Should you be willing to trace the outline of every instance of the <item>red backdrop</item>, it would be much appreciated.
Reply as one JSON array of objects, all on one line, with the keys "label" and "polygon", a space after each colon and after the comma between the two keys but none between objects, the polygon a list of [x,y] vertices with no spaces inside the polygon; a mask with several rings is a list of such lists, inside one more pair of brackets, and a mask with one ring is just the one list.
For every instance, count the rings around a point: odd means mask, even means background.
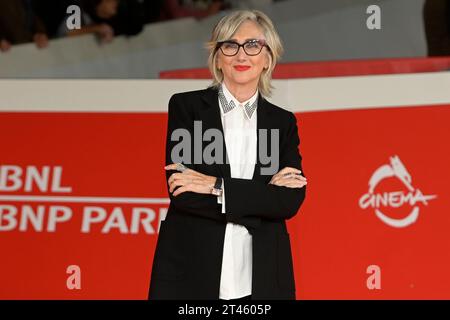
[{"label": "red backdrop", "polygon": [[[1,112],[0,117],[1,138],[0,143],[0,299],[146,299],[159,220],[165,214],[168,204],[163,166],[167,115],[163,113],[73,113]],[[450,268],[450,235],[450,201],[448,196],[450,123],[450,105],[390,108],[375,105],[373,109],[311,112],[297,113],[304,170],[309,179],[307,197],[297,216],[289,221],[298,299],[450,299],[450,280],[445,274]],[[278,66],[276,78],[432,71],[448,69],[449,58],[318,63]],[[67,267],[77,265],[81,271],[81,290],[70,290],[67,286]],[[206,69],[166,72],[164,78],[201,78]],[[370,289],[373,277],[370,266],[376,266],[379,289]],[[380,203],[361,203],[362,197],[367,196],[371,185],[372,196]],[[410,224],[396,228],[395,223],[404,221],[415,214]]]},{"label": "red backdrop", "polygon": [[[48,113],[0,113],[0,121],[3,133],[0,145],[2,152],[0,183],[2,200],[0,243],[2,259],[0,267],[0,298],[125,298],[142,299],[146,297],[159,218],[167,207],[163,165],[163,153],[167,116],[163,114]],[[449,298],[450,279],[444,275],[450,267],[448,230],[450,226],[448,188],[450,155],[448,151],[450,106],[425,106],[421,107],[302,113],[297,114],[305,172],[309,181],[307,198],[298,215],[289,222],[293,250],[298,298]],[[390,164],[390,156],[398,156],[411,177],[411,185],[426,195],[437,195],[426,204],[420,201],[415,204],[420,209],[418,219],[409,226],[398,228],[390,226],[376,216],[373,208],[362,209],[358,200],[369,191],[369,179],[379,167]],[[54,231],[49,230],[50,208],[63,205],[72,211],[71,218],[57,223]],[[396,177],[390,177],[379,182],[374,193],[409,191]],[[81,270],[81,290],[69,290],[66,285],[68,265],[78,265]],[[409,202],[397,207],[387,205],[378,207],[389,217],[400,219],[408,215],[413,207]],[[366,284],[369,265],[378,265],[381,271],[381,290],[369,290]],[[152,209],[155,215],[141,214],[135,221],[149,219],[152,230],[140,225],[132,231],[133,210],[139,212],[140,208]],[[50,167],[47,184],[25,183],[32,175],[31,166],[43,174],[45,165]],[[27,217],[27,206],[36,210],[43,208],[41,230],[37,230]],[[11,201],[13,195],[33,196],[72,197],[68,199],[55,198],[31,200],[27,198]],[[107,213],[94,222],[99,213],[87,215],[89,206]],[[25,184],[15,191],[4,190],[13,186],[21,179]],[[59,168],[62,168],[60,183],[53,182]],[[16,168],[16,181],[11,180],[12,168]],[[58,192],[57,188],[71,188],[71,192]],[[130,198],[137,198],[134,203],[126,203]],[[13,229],[10,220],[19,222]],[[24,170],[21,176],[17,174],[17,168]],[[10,205],[17,211],[12,216]],[[94,200],[82,197],[102,197]]]}]

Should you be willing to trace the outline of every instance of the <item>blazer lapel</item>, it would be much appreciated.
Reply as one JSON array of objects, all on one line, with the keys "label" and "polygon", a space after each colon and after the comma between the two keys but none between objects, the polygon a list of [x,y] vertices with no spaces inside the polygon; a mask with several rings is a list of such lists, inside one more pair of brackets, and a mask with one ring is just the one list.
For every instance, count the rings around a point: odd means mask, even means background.
[{"label": "blazer lapel", "polygon": [[[204,131],[210,128],[214,128],[219,129],[223,137],[225,137],[221,119],[220,108],[218,100],[218,90],[214,88],[208,88],[202,97],[205,103],[204,107],[201,112],[200,117],[202,121],[202,127]],[[260,129],[267,129],[267,137],[270,141],[270,134],[271,122],[269,109],[267,105],[268,102],[259,94],[258,97],[258,105],[256,110],[257,114],[257,151],[256,162],[253,175],[253,179],[264,181],[269,177],[261,174],[261,166],[262,166],[259,155],[260,135],[259,136]],[[224,156],[226,159],[223,159],[222,164],[215,165],[218,169],[218,173],[220,177],[230,178],[231,176],[229,161],[226,161],[228,158],[225,141],[223,138],[223,144]]]},{"label": "blazer lapel", "polygon": [[218,176],[226,178],[230,178],[231,176],[230,167],[226,148],[224,132],[221,119],[220,108],[218,100],[218,90],[210,87],[211,88],[206,89],[205,93],[202,97],[205,103],[205,107],[201,112],[200,117],[202,121],[203,130],[206,130],[210,128],[214,128],[219,130],[223,138],[222,141],[223,142],[222,149],[224,151],[223,155],[224,157],[220,164],[215,165],[216,168],[218,168]]}]

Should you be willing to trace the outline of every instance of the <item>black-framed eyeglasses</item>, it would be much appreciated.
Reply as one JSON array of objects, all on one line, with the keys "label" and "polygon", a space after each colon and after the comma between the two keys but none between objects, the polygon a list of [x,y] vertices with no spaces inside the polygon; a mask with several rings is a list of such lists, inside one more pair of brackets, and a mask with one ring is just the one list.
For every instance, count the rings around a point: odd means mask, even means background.
[{"label": "black-framed eyeglasses", "polygon": [[264,46],[270,49],[266,43],[266,41],[262,39],[252,39],[240,44],[236,41],[230,40],[222,41],[217,43],[217,46],[222,52],[225,56],[232,56],[236,55],[242,46],[245,53],[250,56],[254,56],[259,55],[262,50]]}]

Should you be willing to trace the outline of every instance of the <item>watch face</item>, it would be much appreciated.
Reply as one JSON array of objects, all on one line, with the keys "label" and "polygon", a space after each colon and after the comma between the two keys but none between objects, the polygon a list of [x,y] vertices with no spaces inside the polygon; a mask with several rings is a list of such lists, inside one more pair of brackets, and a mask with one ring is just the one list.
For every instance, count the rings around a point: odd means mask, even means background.
[{"label": "watch face", "polygon": [[213,188],[212,190],[212,194],[218,196],[220,196],[222,194],[222,190],[221,189],[217,189]]}]

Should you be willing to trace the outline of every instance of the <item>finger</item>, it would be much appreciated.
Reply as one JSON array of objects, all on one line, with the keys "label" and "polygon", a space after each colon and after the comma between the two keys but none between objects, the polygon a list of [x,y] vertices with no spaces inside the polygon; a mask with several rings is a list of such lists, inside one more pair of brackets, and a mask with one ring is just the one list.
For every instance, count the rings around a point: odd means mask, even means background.
[{"label": "finger", "polygon": [[176,189],[173,194],[175,196],[187,191],[192,192],[198,193],[202,193],[198,185],[195,184],[190,182]]},{"label": "finger", "polygon": [[181,176],[175,180],[174,180],[170,186],[170,190],[171,188],[172,190],[178,186],[188,185],[192,185],[193,188],[195,188],[199,186],[202,186],[203,180],[195,176],[184,176],[184,174],[181,174]]},{"label": "finger", "polygon": [[276,183],[282,181],[288,181],[293,179],[303,181],[307,181],[305,180],[307,179],[302,176],[297,175],[293,173],[289,173],[278,176],[274,179],[275,184]]},{"label": "finger", "polygon": [[210,188],[205,186],[205,185],[201,183],[204,182],[199,180],[195,180],[193,181],[188,183],[183,186],[180,187],[174,191],[173,195],[177,195],[180,193],[188,191],[196,193],[205,194],[209,194],[210,192]]},{"label": "finger", "polygon": [[279,178],[277,177],[274,178],[273,177],[269,183],[272,184],[276,184],[279,180]]},{"label": "finger", "polygon": [[280,186],[284,183],[282,181],[278,179],[278,180],[275,181],[271,184],[278,186]]},{"label": "finger", "polygon": [[187,185],[190,181],[190,179],[179,179],[172,181],[170,185],[169,186],[169,192],[173,192],[176,187]]},{"label": "finger", "polygon": [[294,173],[290,173],[283,175],[282,179],[286,179],[289,180],[291,179],[303,181],[307,181],[308,180],[304,177],[298,174]]},{"label": "finger", "polygon": [[273,175],[271,180],[274,181],[276,181],[283,177],[283,173],[281,172],[276,173],[275,175]]},{"label": "finger", "polygon": [[178,195],[187,191],[190,191],[188,187],[189,186],[184,186],[180,187],[176,190],[175,191],[173,194],[173,196],[178,196]]},{"label": "finger", "polygon": [[307,183],[294,181],[293,182],[289,182],[284,186],[291,188],[300,188],[304,187]]},{"label": "finger", "polygon": [[169,192],[172,193],[176,187],[183,186],[185,183],[181,180],[175,180],[177,181],[172,181],[169,185]]},{"label": "finger", "polygon": [[302,171],[296,168],[290,167],[286,167],[284,168],[280,171],[278,172],[283,174],[291,172],[300,174]]},{"label": "finger", "polygon": [[168,182],[170,186],[174,181],[186,179],[181,173],[175,173],[170,176]]},{"label": "finger", "polygon": [[271,181],[268,183],[274,183],[277,179],[277,175],[275,175],[271,177],[273,178],[269,180]]},{"label": "finger", "polygon": [[167,165],[163,168],[166,170],[176,170],[177,168],[177,164],[170,164],[168,165]]},{"label": "finger", "polygon": [[297,172],[299,171],[292,172],[294,171],[290,171],[290,168],[286,168],[280,171],[272,177],[277,178],[281,178],[286,176],[295,175],[301,175]]},{"label": "finger", "polygon": [[168,180],[169,185],[175,180],[179,179],[180,175],[180,173],[175,173],[171,174]]},{"label": "finger", "polygon": [[274,180],[276,181],[274,182],[281,183],[285,183],[285,182],[290,180],[292,176],[290,173],[283,173],[285,174],[281,174],[277,176]]},{"label": "finger", "polygon": [[174,173],[170,176],[168,181],[170,185],[170,183],[176,180],[183,179],[196,179],[199,177],[196,175],[194,175],[186,173],[186,171],[182,173],[179,172],[175,173]]},{"label": "finger", "polygon": [[172,192],[177,187],[197,184],[199,180],[197,179],[185,178],[181,178],[183,179],[178,179],[173,181],[169,186],[169,191]]},{"label": "finger", "polygon": [[300,175],[294,174],[290,174],[290,175],[283,177],[286,179],[294,179],[302,181],[306,181],[308,180],[304,177]]},{"label": "finger", "polygon": [[288,171],[288,168],[286,167],[282,169],[277,172],[278,175],[282,175]]},{"label": "finger", "polygon": [[188,168],[184,165],[181,163],[176,163],[165,166],[166,171],[167,170],[174,170],[178,171],[182,173],[186,171]]},{"label": "finger", "polygon": [[273,182],[277,177],[277,174],[274,174],[271,178],[270,182],[269,183]]},{"label": "finger", "polygon": [[200,177],[204,175],[194,170],[190,169],[183,165],[184,168],[187,168],[182,171],[180,171],[180,164],[176,163],[174,164],[170,164],[165,166],[164,169],[167,170],[175,170],[181,172],[179,173],[194,175]]},{"label": "finger", "polygon": [[183,173],[186,174],[192,175],[194,176],[201,177],[204,175],[194,170],[190,169],[186,169]]},{"label": "finger", "polygon": [[277,185],[280,186],[282,186],[294,188],[298,188],[302,187],[307,184],[307,183],[308,182],[295,179],[286,179],[278,181]]}]

